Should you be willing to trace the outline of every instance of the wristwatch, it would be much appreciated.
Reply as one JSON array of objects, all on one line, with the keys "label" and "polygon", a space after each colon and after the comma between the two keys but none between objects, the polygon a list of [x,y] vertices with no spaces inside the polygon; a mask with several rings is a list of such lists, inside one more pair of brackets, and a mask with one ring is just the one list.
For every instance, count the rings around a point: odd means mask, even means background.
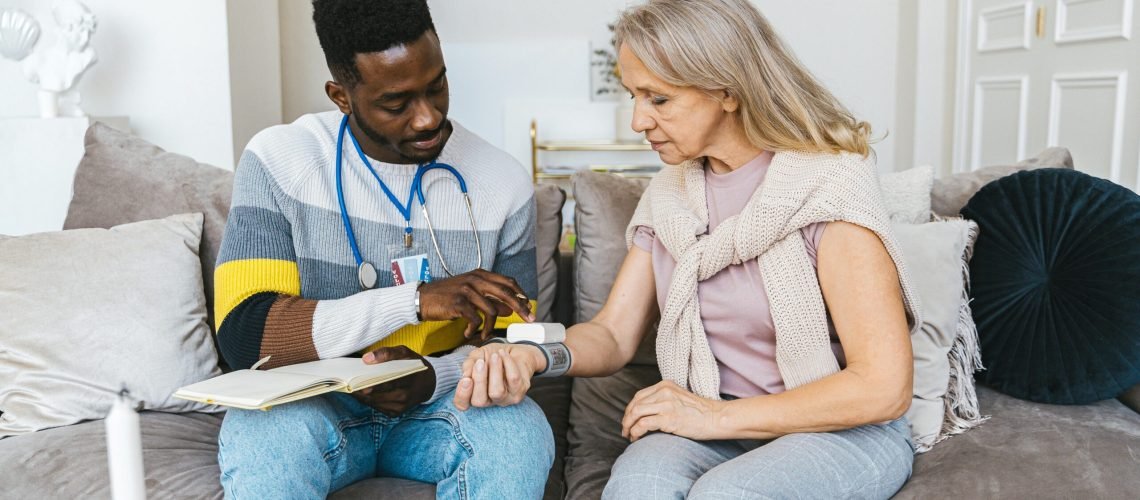
[{"label": "wristwatch", "polygon": [[421,308],[420,293],[419,288],[424,283],[420,282],[417,286],[414,296],[414,303],[415,315],[417,322],[424,322],[421,312]]}]

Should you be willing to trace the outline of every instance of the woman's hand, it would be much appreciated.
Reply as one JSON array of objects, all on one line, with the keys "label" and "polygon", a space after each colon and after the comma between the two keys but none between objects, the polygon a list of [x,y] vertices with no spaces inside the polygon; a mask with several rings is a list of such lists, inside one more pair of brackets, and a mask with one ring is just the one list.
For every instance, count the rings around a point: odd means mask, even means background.
[{"label": "woman's hand", "polygon": [[516,404],[522,401],[530,387],[533,374],[545,368],[545,356],[533,345],[493,343],[474,350],[465,361],[462,368],[462,377],[455,390],[454,405],[462,411],[470,407],[507,406]]},{"label": "woman's hand", "polygon": [[659,431],[696,440],[718,439],[718,418],[726,402],[702,398],[669,381],[663,381],[638,392],[629,403],[622,421],[622,436],[635,442],[649,432]]}]

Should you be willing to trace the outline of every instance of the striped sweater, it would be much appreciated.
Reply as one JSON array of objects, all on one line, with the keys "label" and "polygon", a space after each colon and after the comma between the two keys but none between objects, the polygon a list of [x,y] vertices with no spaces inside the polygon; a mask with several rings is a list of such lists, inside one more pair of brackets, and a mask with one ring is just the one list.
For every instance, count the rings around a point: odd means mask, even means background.
[{"label": "striped sweater", "polygon": [[[303,116],[291,124],[271,127],[255,135],[244,152],[235,173],[233,197],[215,273],[215,306],[219,346],[232,368],[247,368],[265,356],[271,356],[266,368],[345,355],[382,346],[405,345],[424,355],[449,350],[461,345],[465,321],[417,322],[414,305],[415,282],[394,287],[391,259],[426,253],[434,280],[447,277],[435,252],[418,202],[412,211],[413,247],[404,248],[405,221],[360,160],[347,136],[344,142],[342,179],[345,203],[363,259],[377,267],[378,288],[361,292],[357,278],[357,268],[340,215],[335,178],[336,139],[342,114],[336,111]],[[482,268],[514,278],[530,298],[538,296],[535,262],[533,185],[517,160],[452,121],[453,131],[438,160],[456,167],[467,183],[483,253]],[[465,272],[476,268],[476,243],[461,192],[450,174],[437,168],[423,175],[424,194],[444,259],[453,272]],[[459,365],[469,348],[461,348],[444,357],[427,357],[436,370],[437,384],[432,401],[453,388],[459,379]],[[404,203],[417,166],[371,162],[375,171]],[[520,319],[514,316],[498,320],[498,327]]]}]

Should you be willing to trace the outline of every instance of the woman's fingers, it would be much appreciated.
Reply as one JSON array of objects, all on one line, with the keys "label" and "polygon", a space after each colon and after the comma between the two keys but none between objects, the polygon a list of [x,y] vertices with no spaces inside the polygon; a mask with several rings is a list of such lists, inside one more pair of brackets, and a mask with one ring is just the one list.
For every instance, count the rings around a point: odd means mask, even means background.
[{"label": "woman's fingers", "polygon": [[503,366],[503,358],[498,351],[491,353],[488,364],[488,377],[487,396],[492,404],[500,405],[505,395],[504,373]]},{"label": "woman's fingers", "polygon": [[471,407],[471,398],[473,390],[473,379],[469,376],[462,377],[457,385],[453,401],[458,410],[465,411]]},{"label": "woman's fingers", "polygon": [[629,438],[631,442],[635,442],[648,433],[654,431],[661,430],[661,424],[663,417],[659,415],[650,415],[639,418],[630,429],[629,434]]},{"label": "woman's fingers", "polygon": [[525,394],[529,388],[529,377],[522,376],[522,370],[517,359],[512,355],[505,356],[503,365],[506,388],[510,395],[510,401],[506,404],[514,404],[519,402]]},{"label": "woman's fingers", "polygon": [[471,401],[472,405],[478,407],[484,407],[489,406],[487,391],[488,387],[487,362],[485,358],[479,358],[475,364],[472,378],[473,382],[473,387]]}]

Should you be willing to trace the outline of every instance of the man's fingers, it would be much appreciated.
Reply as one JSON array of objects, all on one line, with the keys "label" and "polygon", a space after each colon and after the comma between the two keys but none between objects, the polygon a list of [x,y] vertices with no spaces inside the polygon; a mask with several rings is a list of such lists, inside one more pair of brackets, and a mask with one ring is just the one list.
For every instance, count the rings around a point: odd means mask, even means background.
[{"label": "man's fingers", "polygon": [[494,325],[497,309],[494,304],[483,295],[482,295],[474,288],[470,288],[466,296],[470,302],[478,311],[482,313],[481,336],[482,340],[490,337]]},{"label": "man's fingers", "polygon": [[512,279],[491,273],[479,276],[482,280],[473,281],[473,286],[482,294],[492,297],[508,307],[522,318],[532,319],[530,312],[529,303],[522,291]]},{"label": "man's fingers", "polygon": [[459,316],[466,319],[468,324],[464,331],[464,336],[470,338],[475,331],[481,326],[482,319],[478,314],[475,308],[469,302],[465,302],[459,306]]}]

